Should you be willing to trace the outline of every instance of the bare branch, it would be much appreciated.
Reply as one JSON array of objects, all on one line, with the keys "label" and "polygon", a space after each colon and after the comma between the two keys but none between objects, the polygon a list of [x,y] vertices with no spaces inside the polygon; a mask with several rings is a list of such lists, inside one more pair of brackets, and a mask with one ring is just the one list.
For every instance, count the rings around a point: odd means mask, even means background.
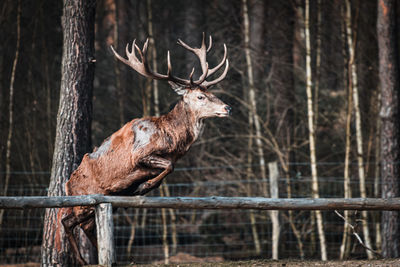
[{"label": "bare branch", "polygon": [[[356,238],[361,245],[366,249],[370,251],[381,258],[383,258],[382,254],[381,254],[378,252],[365,245],[363,241],[356,231],[354,226],[350,223],[348,221],[345,217],[336,210],[334,212],[341,218],[342,218],[346,225],[347,224],[349,226],[352,232],[352,233]],[[360,220],[358,221],[363,221],[361,220]]]}]

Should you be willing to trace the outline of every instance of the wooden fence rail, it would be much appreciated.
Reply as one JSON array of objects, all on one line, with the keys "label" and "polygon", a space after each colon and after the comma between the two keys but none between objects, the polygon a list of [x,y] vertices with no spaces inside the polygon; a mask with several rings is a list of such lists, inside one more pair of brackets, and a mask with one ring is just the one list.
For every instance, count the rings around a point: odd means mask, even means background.
[{"label": "wooden fence rail", "polygon": [[0,197],[0,209],[17,209],[40,208],[55,208],[77,206],[95,206],[102,203],[110,203],[114,207],[156,208],[189,209],[247,209],[270,210],[400,210],[400,198],[383,199],[379,198],[321,198],[317,199],[307,198],[294,198],[290,199],[284,198],[241,197],[142,197],[140,196],[130,197],[95,195],[87,195],[83,196],[66,196],[52,197],[42,196],[20,197]]},{"label": "wooden fence rail", "polygon": [[112,266],[115,262],[115,252],[114,247],[112,209],[114,207],[155,208],[190,209],[247,209],[270,210],[400,210],[400,198],[383,199],[379,198],[351,198],[347,199],[339,198],[321,198],[317,199],[305,198],[282,199],[276,198],[248,197],[143,197],[139,196],[131,197],[110,196],[98,195],[86,195],[84,196],[64,196],[52,197],[42,196],[20,197],[0,197],[0,209],[20,209],[43,208],[56,208],[78,206],[96,206],[96,225],[98,240],[98,260],[100,265],[105,266]]}]

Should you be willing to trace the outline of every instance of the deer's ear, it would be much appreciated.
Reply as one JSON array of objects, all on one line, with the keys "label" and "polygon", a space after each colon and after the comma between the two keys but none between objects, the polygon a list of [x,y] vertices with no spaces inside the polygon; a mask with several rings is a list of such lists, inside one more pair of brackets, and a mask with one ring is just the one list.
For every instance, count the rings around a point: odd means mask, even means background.
[{"label": "deer's ear", "polygon": [[185,88],[186,87],[175,83],[171,81],[168,81],[168,82],[173,90],[179,95],[184,95],[188,90],[189,89]]}]

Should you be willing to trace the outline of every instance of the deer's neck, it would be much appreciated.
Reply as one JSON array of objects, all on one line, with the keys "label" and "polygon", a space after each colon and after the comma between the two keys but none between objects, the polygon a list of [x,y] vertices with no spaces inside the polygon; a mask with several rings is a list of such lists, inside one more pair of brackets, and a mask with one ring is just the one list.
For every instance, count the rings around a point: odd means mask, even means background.
[{"label": "deer's neck", "polygon": [[187,104],[181,99],[170,112],[166,115],[166,119],[170,124],[173,128],[171,130],[178,134],[191,135],[187,137],[193,139],[193,142],[198,138],[202,131],[203,127],[203,119],[199,118],[196,113],[191,110],[188,104]]}]

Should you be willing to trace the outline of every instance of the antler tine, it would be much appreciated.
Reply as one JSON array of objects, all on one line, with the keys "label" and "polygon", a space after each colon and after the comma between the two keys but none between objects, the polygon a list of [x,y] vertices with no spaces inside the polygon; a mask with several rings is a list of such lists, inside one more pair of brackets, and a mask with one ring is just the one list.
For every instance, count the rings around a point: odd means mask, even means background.
[{"label": "antler tine", "polygon": [[210,34],[209,39],[209,45],[206,51],[209,52],[211,50],[212,46],[212,37]]},{"label": "antler tine", "polygon": [[[167,66],[168,66],[166,78],[167,76],[168,80],[182,85],[192,85],[192,83],[190,81],[190,80],[183,79],[172,75],[172,66],[170,58],[170,53],[168,49],[167,54]],[[194,71],[195,70],[191,71],[194,72]]]},{"label": "antler tine", "polygon": [[148,47],[149,39],[147,38],[144,44],[142,51],[144,55],[146,55]]},{"label": "antler tine", "polygon": [[200,85],[204,82],[208,75],[207,76],[208,72],[208,64],[206,61],[205,65],[206,64],[205,72],[203,72],[203,73],[195,83],[196,85]]},{"label": "antler tine", "polygon": [[180,39],[178,39],[177,43],[186,49],[191,51],[191,52],[195,53],[195,49],[191,47],[184,42]]},{"label": "antler tine", "polygon": [[[138,63],[143,63],[143,56],[142,52],[138,46],[137,46],[135,42],[137,40],[134,40],[132,44],[132,52],[129,52],[128,49],[128,44],[126,48],[126,53],[128,57],[129,60],[131,60],[131,58]],[[141,62],[137,59],[135,52],[135,48],[136,49],[141,59]]]},{"label": "antler tine", "polygon": [[223,80],[226,76],[228,71],[229,66],[229,62],[230,61],[226,60],[225,68],[223,74],[222,72],[221,76],[216,79],[212,81],[205,81],[201,84],[204,85],[202,86],[209,87]]},{"label": "antler tine", "polygon": [[[151,75],[156,76],[160,74],[156,73],[153,72],[148,64],[146,57],[147,53],[149,39],[147,38],[143,46],[143,48],[141,52],[138,53],[140,54],[142,61],[142,63],[144,67],[147,72],[153,74]],[[165,76],[164,74],[163,76]]]},{"label": "antler tine", "polygon": [[172,72],[172,68],[170,58],[170,53],[168,49],[167,54],[167,65],[168,69],[167,72],[167,76],[170,77]]},{"label": "antler tine", "polygon": [[203,83],[208,75],[208,62],[206,61],[206,57],[207,51],[205,41],[205,34],[203,31],[202,36],[202,43],[200,48],[195,50],[197,50],[196,56],[197,55],[200,61],[201,66],[203,73],[195,83],[197,85],[199,85]]},{"label": "antler tine", "polygon": [[[129,43],[127,43],[125,50],[126,54],[128,57],[129,59],[129,55],[132,53],[129,51]],[[132,51],[134,51],[135,47],[135,45],[136,39],[134,39],[132,43]]]},{"label": "antler tine", "polygon": [[[129,51],[129,42],[126,47],[126,53],[128,57],[129,60],[126,59],[120,55],[116,52],[113,46],[111,46],[111,49],[114,54],[116,57],[118,59],[127,65],[135,69],[136,69],[137,65],[137,62],[132,62],[130,59],[131,59],[130,55],[132,54]],[[135,41],[134,39],[133,44],[134,46]],[[137,57],[136,60],[137,61]]]},{"label": "antler tine", "polygon": [[180,39],[178,39],[178,44],[195,54],[198,58],[199,59],[203,74],[200,76],[199,80],[195,81],[194,83],[198,85],[206,78],[208,71],[208,65],[206,61],[206,52],[207,54],[205,43],[205,36],[203,32],[202,44],[200,48],[193,48],[188,45]]},{"label": "antler tine", "polygon": [[[205,35],[203,31],[202,43],[201,48],[193,48],[188,45],[180,39],[179,38],[177,43],[188,50],[196,54],[197,55],[196,51],[200,50],[204,50],[205,46]],[[206,52],[209,52],[211,50],[212,44],[212,37],[210,34],[209,39],[209,44],[207,50],[206,48]]]},{"label": "antler tine", "polygon": [[[132,47],[130,52],[129,46],[129,42],[127,45],[125,51],[128,59],[125,58],[118,54],[112,46],[111,47],[112,50],[114,54],[118,59],[124,63],[129,66],[140,74],[146,77],[156,79],[163,80],[167,80],[168,76],[167,75],[163,75],[152,71],[148,65],[146,59],[146,55],[148,44],[148,39],[144,45],[143,50],[139,50],[141,49],[136,45],[136,38],[132,43]],[[138,59],[135,53],[135,48],[138,53],[141,59],[141,61]]]},{"label": "antler tine", "polygon": [[190,83],[191,85],[195,85],[193,81],[193,76],[195,69],[194,67],[193,67],[191,72],[189,76]]},{"label": "antler tine", "polygon": [[225,62],[227,59],[227,48],[225,44],[223,45],[224,47],[224,54],[223,58],[219,64],[213,68],[208,71],[207,77],[211,76],[214,73],[223,66]]},{"label": "antler tine", "polygon": [[136,56],[135,52],[135,48],[137,50],[142,60],[143,58],[142,54],[139,48],[136,44],[136,40],[135,38],[133,42],[132,43],[132,47],[130,52],[129,49],[129,42],[127,45],[125,51],[126,49],[126,54],[128,58],[129,62],[133,64],[134,65],[130,67],[137,67],[135,66],[141,63]]},{"label": "antler tine", "polygon": [[201,48],[199,49],[204,49],[206,45],[205,44],[205,34],[203,31],[202,36],[202,41]]}]

